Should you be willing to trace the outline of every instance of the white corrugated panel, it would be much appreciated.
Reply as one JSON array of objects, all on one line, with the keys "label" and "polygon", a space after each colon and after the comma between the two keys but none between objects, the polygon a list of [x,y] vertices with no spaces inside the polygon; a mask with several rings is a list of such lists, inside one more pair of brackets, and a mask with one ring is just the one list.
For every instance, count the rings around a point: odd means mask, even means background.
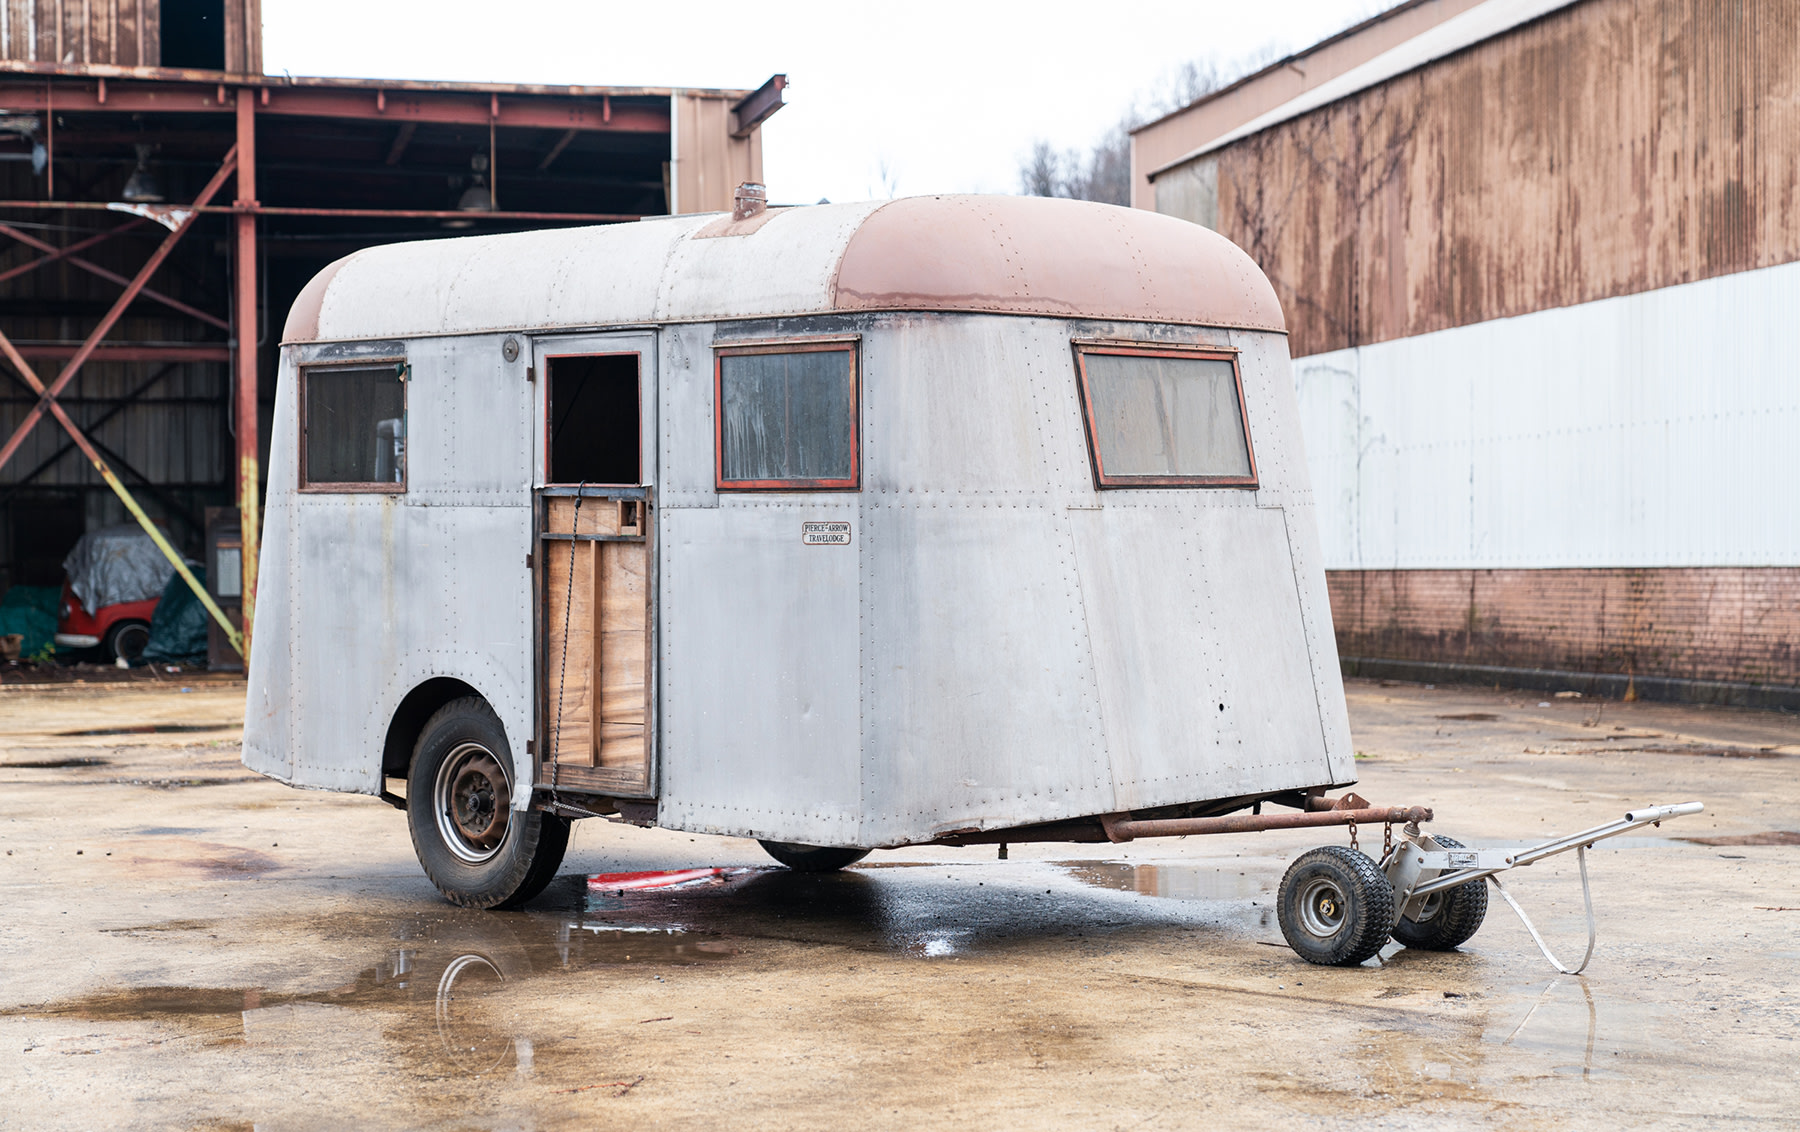
[{"label": "white corrugated panel", "polygon": [[1800,432],[1800,370],[1791,331],[1800,302],[1800,263],[1787,265],[1298,359],[1293,363],[1328,569],[1758,566],[1800,566],[1800,474],[1794,448]]}]

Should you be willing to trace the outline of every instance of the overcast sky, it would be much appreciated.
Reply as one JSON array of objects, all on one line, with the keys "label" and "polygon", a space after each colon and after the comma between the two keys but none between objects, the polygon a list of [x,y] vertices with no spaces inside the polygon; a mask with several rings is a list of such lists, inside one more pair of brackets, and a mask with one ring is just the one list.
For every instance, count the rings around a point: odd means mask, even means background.
[{"label": "overcast sky", "polygon": [[397,0],[264,0],[265,64],[270,73],[475,81],[754,88],[778,71],[790,76],[789,104],[765,125],[765,177],[777,202],[841,201],[939,191],[1016,192],[1018,160],[1039,136],[1062,148],[1087,146],[1183,61],[1210,58],[1225,68],[1261,50],[1297,50],[1387,6],[1394,0],[1126,0],[1090,4],[917,0],[891,4],[702,2],[622,4],[549,0],[401,2]]}]

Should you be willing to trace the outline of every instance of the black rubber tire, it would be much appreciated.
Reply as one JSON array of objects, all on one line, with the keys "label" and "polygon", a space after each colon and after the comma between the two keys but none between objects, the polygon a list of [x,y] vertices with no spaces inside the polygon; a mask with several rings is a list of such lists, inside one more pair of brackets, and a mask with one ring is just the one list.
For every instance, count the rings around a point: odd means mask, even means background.
[{"label": "black rubber tire", "polygon": [[[1409,948],[1439,951],[1454,950],[1473,936],[1483,923],[1488,910],[1489,899],[1487,880],[1472,881],[1430,896],[1418,921],[1402,916],[1392,933],[1394,939]],[[1451,838],[1434,835],[1434,840],[1444,848],[1463,848],[1463,844]]]},{"label": "black rubber tire", "polygon": [[778,862],[797,872],[828,872],[840,870],[866,857],[870,850],[866,849],[838,847],[824,847],[765,840],[759,840],[759,844]]},{"label": "black rubber tire", "polygon": [[122,656],[129,662],[138,660],[149,641],[149,624],[138,620],[122,620],[110,626],[100,646],[106,662],[114,662]]},{"label": "black rubber tire", "polygon": [[1303,960],[1321,966],[1357,966],[1376,954],[1388,939],[1394,911],[1394,889],[1376,863],[1360,851],[1342,846],[1327,846],[1305,852],[1291,864],[1279,886],[1277,904],[1278,919],[1286,941]]},{"label": "black rubber tire", "polygon": [[540,811],[514,811],[507,804],[490,808],[502,827],[497,844],[476,848],[463,841],[462,851],[487,854],[479,860],[464,859],[451,844],[445,826],[456,827],[455,817],[438,820],[439,776],[454,755],[458,763],[488,755],[504,773],[510,794],[511,754],[502,725],[485,699],[463,696],[443,706],[428,719],[415,746],[408,782],[408,824],[415,851],[427,876],[449,902],[465,907],[491,909],[518,907],[540,893],[554,877],[568,845],[569,821]]}]

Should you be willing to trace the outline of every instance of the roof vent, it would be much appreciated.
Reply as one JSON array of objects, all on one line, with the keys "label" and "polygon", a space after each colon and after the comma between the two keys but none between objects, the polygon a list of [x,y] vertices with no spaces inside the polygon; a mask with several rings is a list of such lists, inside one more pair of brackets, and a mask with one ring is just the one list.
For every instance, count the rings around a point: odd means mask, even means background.
[{"label": "roof vent", "polygon": [[764,211],[767,206],[767,193],[765,185],[753,182],[743,182],[737,189],[734,196],[733,221],[740,221],[748,219]]}]

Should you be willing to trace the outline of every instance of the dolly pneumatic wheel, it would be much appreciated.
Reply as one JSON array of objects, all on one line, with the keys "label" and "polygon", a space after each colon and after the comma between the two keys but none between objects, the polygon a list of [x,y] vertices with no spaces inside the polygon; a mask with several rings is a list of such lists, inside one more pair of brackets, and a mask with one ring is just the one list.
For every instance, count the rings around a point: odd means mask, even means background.
[{"label": "dolly pneumatic wheel", "polygon": [[512,760],[503,727],[490,706],[481,697],[464,697],[446,704],[429,718],[417,743],[408,782],[408,824],[417,855],[428,877],[449,902],[483,909],[515,907],[537,895],[553,879],[568,844],[568,820],[538,811],[512,810]]},{"label": "dolly pneumatic wheel", "polygon": [[[1476,880],[1422,897],[1415,917],[1401,916],[1392,933],[1394,939],[1409,948],[1444,951],[1455,949],[1472,937],[1483,923],[1488,909],[1488,892],[1485,880]],[[1447,837],[1434,836],[1433,840],[1443,849],[1463,848],[1462,843]]]},{"label": "dolly pneumatic wheel", "polygon": [[843,869],[867,856],[869,849],[837,847],[825,847],[766,840],[759,840],[762,847],[777,861],[793,870],[801,872],[828,872]]},{"label": "dolly pneumatic wheel", "polygon": [[1287,942],[1306,962],[1326,966],[1355,966],[1374,956],[1388,939],[1394,911],[1394,889],[1374,861],[1360,851],[1339,845],[1310,850],[1296,859],[1285,874],[1278,891],[1277,908],[1280,925]]}]

